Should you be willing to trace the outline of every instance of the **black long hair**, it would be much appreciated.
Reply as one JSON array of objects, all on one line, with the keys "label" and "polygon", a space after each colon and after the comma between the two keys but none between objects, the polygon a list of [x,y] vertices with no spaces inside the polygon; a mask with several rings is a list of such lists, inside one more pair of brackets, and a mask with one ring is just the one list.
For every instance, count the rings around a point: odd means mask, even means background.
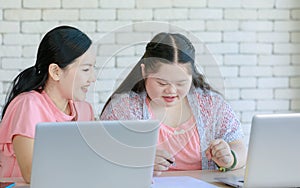
[{"label": "black long hair", "polygon": [[84,33],[78,29],[70,26],[59,26],[47,32],[41,41],[38,48],[37,56],[35,65],[24,70],[19,74],[17,76],[13,81],[8,94],[6,100],[2,113],[2,119],[4,116],[7,108],[10,103],[15,97],[24,92],[34,90],[40,92],[44,89],[46,82],[48,78],[48,69],[49,65],[53,63],[57,64],[60,68],[64,68],[70,64],[77,58],[86,52],[92,43],[91,39]]},{"label": "black long hair", "polygon": [[114,93],[122,93],[131,90],[138,93],[145,91],[145,82],[142,76],[141,64],[144,64],[146,74],[147,72],[156,73],[161,63],[171,64],[176,63],[181,63],[183,64],[190,63],[190,69],[192,76],[192,81],[195,87],[199,87],[204,90],[211,90],[212,88],[205,80],[204,75],[200,74],[195,65],[195,51],[194,47],[190,41],[184,35],[176,33],[163,33],[158,34],[147,44],[145,53],[140,60]]},{"label": "black long hair", "polygon": [[103,111],[111,98],[114,94],[127,92],[132,91],[139,93],[145,91],[145,81],[142,75],[141,64],[144,64],[146,74],[149,73],[153,73],[157,72],[161,64],[162,63],[171,64],[175,63],[190,64],[188,71],[189,70],[192,76],[192,80],[193,84],[196,88],[200,88],[206,91],[209,90],[214,90],[206,81],[204,76],[197,69],[195,62],[195,49],[191,42],[188,38],[181,34],[175,33],[167,33],[163,32],[158,34],[147,44],[145,53],[129,74],[112,95],[104,106]]}]

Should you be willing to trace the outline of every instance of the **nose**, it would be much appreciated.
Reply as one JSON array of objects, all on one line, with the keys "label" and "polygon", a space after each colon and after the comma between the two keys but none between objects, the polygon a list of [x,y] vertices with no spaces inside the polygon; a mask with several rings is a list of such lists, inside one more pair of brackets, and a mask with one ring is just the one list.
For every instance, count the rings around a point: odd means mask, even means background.
[{"label": "nose", "polygon": [[177,92],[177,89],[175,85],[173,84],[168,84],[165,90],[166,93],[169,94],[173,94]]},{"label": "nose", "polygon": [[96,81],[95,70],[93,70],[89,78],[89,82],[95,82]]}]

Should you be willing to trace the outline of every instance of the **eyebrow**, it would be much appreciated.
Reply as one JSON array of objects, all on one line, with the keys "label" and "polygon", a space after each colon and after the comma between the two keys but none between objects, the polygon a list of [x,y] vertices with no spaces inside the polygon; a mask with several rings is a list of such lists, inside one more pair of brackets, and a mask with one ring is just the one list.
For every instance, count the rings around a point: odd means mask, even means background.
[{"label": "eyebrow", "polygon": [[[169,81],[164,79],[158,78],[154,78],[160,81],[167,82],[171,82]],[[174,81],[177,83],[180,82],[185,82],[189,80],[185,79],[183,80]]]},{"label": "eyebrow", "polygon": [[91,63],[86,63],[88,64],[80,64],[80,66],[95,66],[95,65]]}]

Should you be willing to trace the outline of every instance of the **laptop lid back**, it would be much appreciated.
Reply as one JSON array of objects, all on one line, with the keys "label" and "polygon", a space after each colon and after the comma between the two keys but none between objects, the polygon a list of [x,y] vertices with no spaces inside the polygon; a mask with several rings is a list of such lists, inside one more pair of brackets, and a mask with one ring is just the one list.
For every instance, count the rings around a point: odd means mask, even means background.
[{"label": "laptop lid back", "polygon": [[31,181],[31,188],[37,188],[70,187],[74,188],[91,187],[149,187],[151,183],[158,131],[158,122],[150,120],[140,120],[138,121],[105,121],[83,122],[69,122],[41,123],[37,125],[34,147],[33,161]]},{"label": "laptop lid back", "polygon": [[259,115],[254,116],[252,120],[251,134],[249,144],[247,163],[245,174],[245,180],[244,187],[296,187],[300,186],[300,175],[299,171],[300,167],[300,146],[299,148],[300,140],[300,114],[294,113],[296,114],[281,114]]}]

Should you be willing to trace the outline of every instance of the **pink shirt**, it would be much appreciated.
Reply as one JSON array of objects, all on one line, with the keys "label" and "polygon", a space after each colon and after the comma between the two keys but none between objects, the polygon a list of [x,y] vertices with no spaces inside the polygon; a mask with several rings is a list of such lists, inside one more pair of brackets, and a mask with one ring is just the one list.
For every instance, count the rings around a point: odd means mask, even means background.
[{"label": "pink shirt", "polygon": [[161,123],[159,132],[158,141],[158,148],[168,151],[175,159],[175,165],[171,165],[169,169],[170,171],[175,170],[198,170],[202,169],[201,160],[200,140],[196,124],[195,125],[195,120],[193,117],[189,120],[176,128],[174,128]]},{"label": "pink shirt", "polygon": [[[218,139],[222,139],[228,142],[232,142],[243,137],[244,136],[241,124],[238,118],[235,114],[229,103],[225,101],[223,97],[217,93],[212,91],[205,91],[200,88],[196,88],[192,86],[187,96],[189,104],[192,110],[196,126],[193,131],[197,130],[199,133],[194,135],[195,141],[197,141],[196,137],[199,135],[199,143],[194,141],[195,145],[190,147],[200,148],[201,153],[201,169],[218,169],[215,163],[207,158],[205,152],[212,140]],[[119,120],[150,119],[152,118],[146,103],[147,95],[145,91],[138,93],[133,91],[125,92],[124,93],[114,94],[109,102],[105,107],[100,117],[101,120]],[[197,162],[195,157],[195,165],[198,166]]]},{"label": "pink shirt", "polygon": [[[159,131],[157,147],[159,149],[168,151],[175,159],[175,165],[170,165],[169,171],[180,170],[202,170],[201,159],[200,139],[195,120],[192,115],[190,119],[179,126],[174,128],[160,122],[160,127]],[[146,98],[146,103],[152,119],[155,119],[149,104],[149,100]]]},{"label": "pink shirt", "polygon": [[25,92],[17,96],[9,105],[4,116],[0,125],[0,177],[22,177],[16,158],[13,147],[12,140],[15,135],[20,135],[25,136],[29,138],[34,138],[35,134],[35,128],[37,123],[42,122],[55,122],[70,121],[74,120],[79,121],[86,121],[93,120],[94,116],[92,108],[90,104],[86,102],[74,102],[70,99],[69,104],[71,111],[71,115],[67,115],[58,109],[53,102],[45,92],[40,93],[35,91],[31,91],[29,92]]}]

